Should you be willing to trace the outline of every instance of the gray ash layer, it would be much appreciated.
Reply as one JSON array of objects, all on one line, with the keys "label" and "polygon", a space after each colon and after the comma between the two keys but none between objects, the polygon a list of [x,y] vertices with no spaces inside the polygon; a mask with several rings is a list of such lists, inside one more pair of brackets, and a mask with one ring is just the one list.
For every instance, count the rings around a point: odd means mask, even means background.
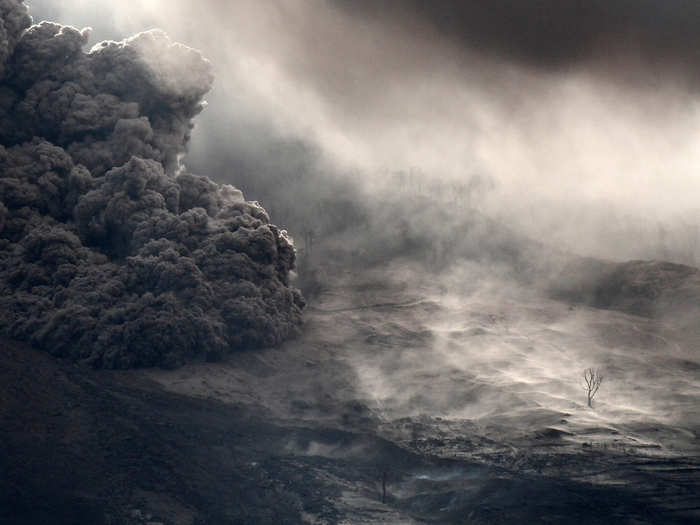
[{"label": "gray ash layer", "polygon": [[192,49],[171,42],[163,32],[150,31],[120,42],[103,42],[84,53],[89,32],[46,22],[32,26],[24,3],[14,0],[0,0],[0,332],[58,355],[91,363],[98,367],[175,366],[198,355],[213,359],[238,349],[277,344],[298,332],[304,300],[288,281],[295,264],[295,251],[285,232],[272,225],[265,210],[256,202],[246,202],[240,190],[186,172],[180,162],[192,128],[192,120],[204,107],[203,97],[213,82],[209,63]]}]

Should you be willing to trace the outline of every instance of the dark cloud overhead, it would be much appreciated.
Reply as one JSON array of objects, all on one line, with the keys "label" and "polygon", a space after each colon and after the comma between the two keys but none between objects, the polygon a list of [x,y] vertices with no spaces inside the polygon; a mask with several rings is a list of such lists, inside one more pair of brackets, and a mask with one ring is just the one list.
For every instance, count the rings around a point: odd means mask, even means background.
[{"label": "dark cloud overhead", "polygon": [[619,53],[635,54],[653,61],[670,60],[694,68],[700,58],[700,35],[697,30],[700,19],[700,4],[692,0],[674,0],[661,2],[656,0],[495,0],[487,2],[475,0],[428,2],[417,0],[335,0],[335,4],[349,12],[415,31],[419,37],[421,31],[441,35],[473,50],[498,54],[504,57],[546,67],[563,67],[588,59]]}]

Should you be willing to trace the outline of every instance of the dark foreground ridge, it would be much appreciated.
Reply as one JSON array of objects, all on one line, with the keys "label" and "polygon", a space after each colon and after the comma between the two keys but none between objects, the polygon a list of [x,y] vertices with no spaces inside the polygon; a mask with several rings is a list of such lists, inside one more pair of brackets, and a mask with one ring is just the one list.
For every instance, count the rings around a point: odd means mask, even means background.
[{"label": "dark foreground ridge", "polygon": [[[146,523],[201,525],[328,523],[450,523],[495,524],[546,522],[559,524],[692,523],[688,497],[698,486],[699,465],[670,459],[653,461],[653,468],[645,469],[642,459],[595,451],[560,457],[557,475],[550,464],[542,475],[542,455],[522,455],[515,468],[499,465],[499,453],[480,461],[442,459],[424,447],[445,447],[434,439],[417,441],[407,448],[377,436],[370,421],[358,425],[356,416],[367,408],[355,405],[341,418],[351,424],[310,425],[275,419],[271,414],[240,404],[167,393],[152,382],[129,373],[100,372],[58,361],[23,345],[4,340],[0,343],[0,444],[0,522],[9,525],[142,525]],[[626,472],[629,484],[596,484],[575,480],[575,473],[590,470]],[[384,468],[388,470],[389,493],[385,504],[381,503],[380,481]],[[683,481],[670,481],[674,471]]]},{"label": "dark foreground ridge", "polygon": [[165,34],[154,30],[120,42],[102,42],[85,54],[88,32],[47,22],[32,26],[24,4],[15,0],[0,0],[0,332],[55,354],[110,369],[157,365],[171,367],[198,356],[214,359],[237,349],[274,345],[295,334],[301,322],[302,296],[289,285],[289,273],[295,266],[295,251],[285,232],[271,224],[266,211],[256,202],[246,202],[239,190],[187,172],[179,162],[189,138],[193,118],[205,107],[202,98],[213,82],[209,63],[192,49],[171,42]]}]

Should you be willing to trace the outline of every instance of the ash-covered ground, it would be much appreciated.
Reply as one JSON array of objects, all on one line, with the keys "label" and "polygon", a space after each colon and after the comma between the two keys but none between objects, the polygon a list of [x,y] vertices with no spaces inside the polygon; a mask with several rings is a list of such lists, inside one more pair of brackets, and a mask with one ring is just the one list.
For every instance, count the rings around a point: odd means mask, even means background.
[{"label": "ash-covered ground", "polygon": [[[553,298],[512,283],[507,293],[490,290],[489,271],[462,268],[458,281],[467,284],[424,282],[412,264],[398,261],[353,274],[339,266],[325,267],[330,284],[308,307],[303,336],[280,347],[236,354],[222,363],[190,364],[176,370],[100,372],[54,360],[28,348],[4,341],[3,360],[3,519],[9,523],[337,523],[645,523],[693,523],[698,520],[700,476],[699,418],[700,366],[692,339],[670,322]],[[587,407],[581,372],[588,366],[602,366],[606,376],[592,408]]]},{"label": "ash-covered ground", "polygon": [[[346,487],[335,503],[348,523],[436,522],[441,523],[690,523],[698,518],[698,484],[700,480],[699,415],[700,365],[693,342],[676,325],[621,311],[591,307],[581,303],[552,299],[512,283],[506,291],[502,280],[494,290],[487,271],[461,268],[457,280],[421,282],[422,271],[399,262],[355,274],[335,275],[334,283],[308,308],[306,332],[300,341],[261,354],[241,356],[224,366],[199,365],[177,371],[147,374],[170,391],[228,402],[241,402],[270,411],[270,417],[309,429],[328,427],[352,432],[353,439],[292,434],[284,451],[292,456],[355,464],[356,469],[371,471],[364,484]],[[592,409],[587,407],[582,375],[586,366],[602,366],[606,377]],[[388,473],[388,506],[379,505],[381,472]],[[413,457],[395,457],[374,441],[379,437]]]}]

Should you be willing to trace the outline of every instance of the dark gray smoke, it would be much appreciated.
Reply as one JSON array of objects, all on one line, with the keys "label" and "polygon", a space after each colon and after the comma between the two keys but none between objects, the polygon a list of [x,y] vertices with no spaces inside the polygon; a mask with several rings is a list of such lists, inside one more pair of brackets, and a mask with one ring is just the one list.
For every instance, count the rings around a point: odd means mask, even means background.
[{"label": "dark gray smoke", "polygon": [[475,0],[428,2],[417,0],[335,0],[331,2],[349,13],[411,30],[418,36],[446,39],[464,48],[549,70],[570,68],[575,65],[592,60],[613,62],[625,58],[628,66],[642,65],[649,77],[660,70],[682,74],[697,82],[697,64],[700,57],[697,23],[700,18],[700,4],[692,0],[670,0],[662,3],[657,0],[540,0],[533,1],[493,0],[486,2]]},{"label": "dark gray smoke", "polygon": [[0,78],[3,77],[6,62],[11,55],[24,29],[28,27],[31,23],[31,19],[19,0],[7,0],[0,3]]},{"label": "dark gray smoke", "polygon": [[185,172],[179,162],[189,138],[193,118],[205,107],[202,99],[213,81],[209,63],[192,49],[171,42],[163,32],[150,31],[121,42],[102,42],[85,54],[88,32],[47,22],[32,26],[23,3],[13,0],[0,1],[0,331],[56,354],[107,368],[160,365],[173,366],[198,355],[213,359],[233,350],[276,344],[295,333],[301,322],[302,297],[288,282],[295,263],[295,251],[285,232],[272,225],[265,210],[255,202],[246,202],[240,190]]}]

